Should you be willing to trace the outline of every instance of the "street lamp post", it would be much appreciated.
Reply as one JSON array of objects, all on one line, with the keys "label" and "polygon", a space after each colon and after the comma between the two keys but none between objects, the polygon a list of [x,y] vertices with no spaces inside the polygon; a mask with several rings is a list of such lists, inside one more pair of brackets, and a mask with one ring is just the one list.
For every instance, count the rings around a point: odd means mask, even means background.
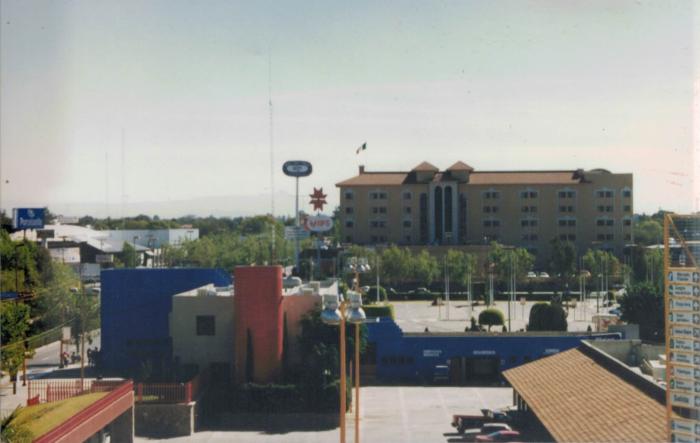
[{"label": "street lamp post", "polygon": [[359,412],[360,408],[359,399],[359,366],[360,326],[366,317],[361,307],[362,303],[361,293],[353,291],[347,291],[347,301],[334,294],[327,294],[323,296],[324,309],[321,313],[321,320],[327,325],[339,325],[340,333],[340,443],[345,443],[346,387],[347,383],[346,374],[346,347],[345,342],[346,338],[345,329],[346,322],[355,324],[355,387],[356,393],[355,420],[355,442],[359,443]]}]

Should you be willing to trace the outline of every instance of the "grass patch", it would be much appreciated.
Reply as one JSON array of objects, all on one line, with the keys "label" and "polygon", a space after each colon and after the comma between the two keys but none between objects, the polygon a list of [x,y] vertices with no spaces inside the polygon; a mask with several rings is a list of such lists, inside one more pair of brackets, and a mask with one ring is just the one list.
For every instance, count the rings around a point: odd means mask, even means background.
[{"label": "grass patch", "polygon": [[26,407],[21,408],[14,419],[9,424],[10,426],[24,428],[32,434],[35,439],[47,433],[68,419],[108,394],[108,392],[97,392],[78,396],[69,399]]}]

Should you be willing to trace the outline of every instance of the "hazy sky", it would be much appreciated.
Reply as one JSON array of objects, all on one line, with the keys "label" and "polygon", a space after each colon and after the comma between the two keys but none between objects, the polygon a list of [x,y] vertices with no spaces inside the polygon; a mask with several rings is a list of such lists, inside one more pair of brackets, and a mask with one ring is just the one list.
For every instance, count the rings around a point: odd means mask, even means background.
[{"label": "hazy sky", "polygon": [[[108,201],[117,216],[122,199],[122,128],[124,132],[126,202],[176,201],[230,195],[230,207],[195,208],[183,203],[169,210],[171,215],[191,213],[246,214],[270,211],[268,69],[271,57],[277,214],[292,212],[293,181],[280,173],[283,160],[304,158],[314,164],[314,175],[301,181],[304,194],[322,185],[333,205],[339,201],[334,183],[354,175],[361,162],[370,170],[408,170],[424,159],[443,169],[461,159],[478,170],[603,168],[635,174],[635,210],[642,213],[664,208],[684,212],[694,209],[694,139],[698,141],[697,58],[698,11],[691,1],[418,1],[414,2],[108,1],[1,0],[1,93],[0,162],[2,206],[35,205],[103,212]],[[358,157],[354,149],[366,140],[369,149]]]}]

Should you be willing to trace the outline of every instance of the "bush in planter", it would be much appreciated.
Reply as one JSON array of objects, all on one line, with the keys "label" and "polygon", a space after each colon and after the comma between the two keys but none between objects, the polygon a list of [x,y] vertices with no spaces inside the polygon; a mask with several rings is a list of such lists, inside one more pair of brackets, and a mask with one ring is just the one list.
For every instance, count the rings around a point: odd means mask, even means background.
[{"label": "bush in planter", "polygon": [[[366,303],[372,303],[376,302],[377,298],[377,286],[371,286],[368,292],[362,297]],[[379,293],[380,301],[386,302],[388,299],[387,292],[385,288],[379,285]]]},{"label": "bush in planter", "polygon": [[504,324],[504,317],[503,313],[498,309],[494,308],[486,309],[480,313],[478,318],[479,324],[484,326],[488,326],[488,330],[490,331],[491,326]]},{"label": "bush in planter", "polygon": [[530,331],[566,331],[568,326],[566,318],[566,313],[560,304],[552,304],[541,302],[536,304],[531,308],[527,330]]},{"label": "bush in planter", "polygon": [[395,319],[393,305],[388,304],[383,306],[375,305],[366,305],[362,307],[365,313],[368,318],[384,317],[388,317],[392,319]]}]

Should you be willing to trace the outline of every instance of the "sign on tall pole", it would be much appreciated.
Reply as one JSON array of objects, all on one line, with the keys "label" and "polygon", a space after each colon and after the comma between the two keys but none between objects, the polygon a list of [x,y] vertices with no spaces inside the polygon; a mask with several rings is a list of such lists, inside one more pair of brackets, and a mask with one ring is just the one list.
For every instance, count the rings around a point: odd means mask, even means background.
[{"label": "sign on tall pole", "polygon": [[[664,291],[666,353],[666,392],[667,428],[668,442],[696,442],[700,440],[700,266],[700,215],[689,216],[666,214],[664,218]],[[674,414],[674,409],[683,412]]]},{"label": "sign on tall pole", "polygon": [[[296,181],[295,208],[295,226],[298,230],[300,226],[299,207],[299,178],[311,175],[312,171],[312,164],[306,161],[297,160],[295,161],[288,161],[283,164],[283,171],[287,176],[294,177]],[[295,266],[298,274],[299,270],[299,235],[295,239]]]}]

